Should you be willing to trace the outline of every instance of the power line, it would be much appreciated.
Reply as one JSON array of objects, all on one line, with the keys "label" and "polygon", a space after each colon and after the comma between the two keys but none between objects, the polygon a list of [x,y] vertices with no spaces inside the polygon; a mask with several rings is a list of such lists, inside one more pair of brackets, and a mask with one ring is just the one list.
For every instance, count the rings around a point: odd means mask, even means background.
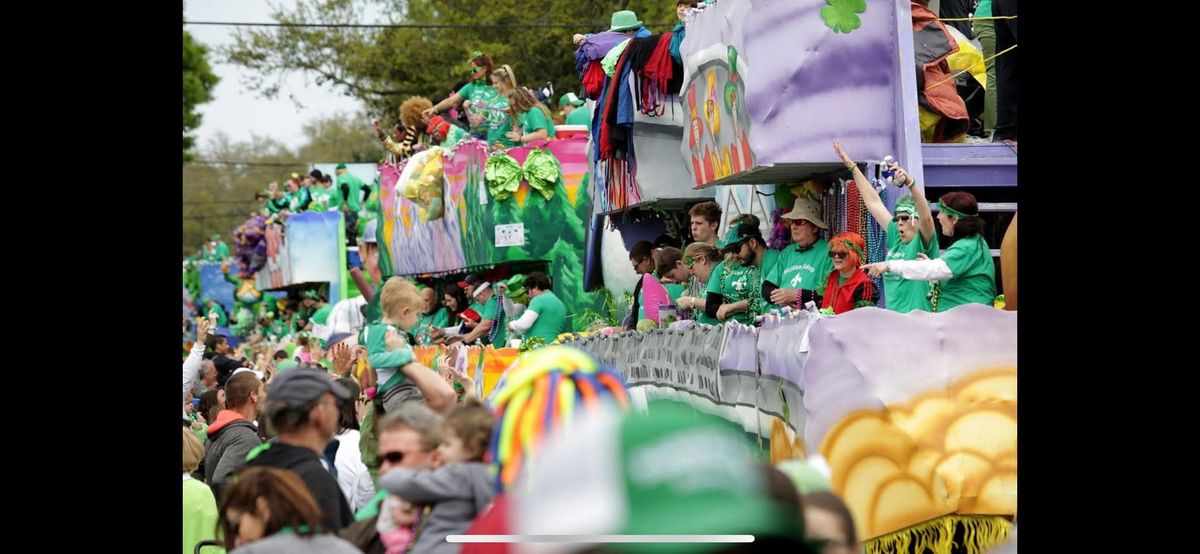
[{"label": "power line", "polygon": [[209,219],[224,220],[239,218],[248,219],[252,217],[249,212],[242,214],[214,215],[188,215],[180,217],[183,220],[211,220]]},{"label": "power line", "polygon": [[[549,24],[533,23],[501,24],[434,24],[412,23],[388,24],[354,24],[346,23],[334,24],[312,23],[219,22],[215,21],[184,21],[183,25],[237,26],[260,27],[332,28],[402,28],[425,29],[511,29],[544,28],[587,29],[603,28],[609,25],[609,22],[592,23]],[[674,23],[644,23],[648,27],[658,27],[669,26]]]},{"label": "power line", "polygon": [[303,162],[259,162],[237,161],[209,160],[191,160],[184,163],[200,165],[239,165],[253,167],[289,167],[302,166],[306,167],[310,164]]}]

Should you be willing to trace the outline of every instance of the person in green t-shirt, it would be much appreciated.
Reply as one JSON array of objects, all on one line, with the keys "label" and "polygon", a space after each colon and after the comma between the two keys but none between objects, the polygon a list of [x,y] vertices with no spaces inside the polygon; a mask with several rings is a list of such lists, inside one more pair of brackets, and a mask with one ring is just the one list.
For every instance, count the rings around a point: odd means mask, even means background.
[{"label": "person in green t-shirt", "polygon": [[591,128],[592,112],[584,107],[585,102],[572,92],[568,92],[560,97],[559,105],[565,116],[564,124],[569,125],[582,125]]},{"label": "person in green t-shirt", "polygon": [[205,260],[213,262],[221,262],[230,259],[230,251],[228,245],[224,242],[220,240],[221,238],[219,234],[213,234],[210,238],[209,242],[205,247]]},{"label": "person in green t-shirt", "polygon": [[820,236],[820,230],[828,229],[828,225],[820,217],[820,209],[816,203],[806,198],[797,198],[793,209],[781,217],[789,222],[793,244],[786,247],[778,254],[764,284],[764,296],[774,306],[802,309],[810,300],[820,306],[820,298],[825,288],[825,282],[833,267],[828,256],[829,243]]},{"label": "person in green t-shirt", "polygon": [[346,202],[339,203],[339,207],[345,212],[357,214],[362,207],[362,193],[365,186],[361,179],[348,171],[346,164],[340,162],[335,169],[337,188]]},{"label": "person in green t-shirt", "polygon": [[536,337],[548,344],[553,342],[561,334],[568,330],[566,309],[564,304],[551,289],[550,277],[541,272],[533,272],[525,277],[523,284],[531,299],[529,305],[520,317],[509,324],[509,329],[523,334],[526,339]]},{"label": "person in green t-shirt", "polygon": [[443,329],[449,325],[449,318],[447,310],[439,304],[436,292],[433,288],[423,285],[418,285],[424,302],[424,310],[420,315],[412,331],[418,345],[431,345],[436,337],[434,329]]},{"label": "person in green t-shirt", "polygon": [[268,204],[269,196],[266,191],[257,191],[254,196],[256,207],[253,215],[259,215],[267,218],[272,213]]},{"label": "person in green t-shirt", "polygon": [[228,318],[221,304],[215,300],[209,298],[206,302],[206,307],[205,316],[208,317],[216,316],[217,320],[217,327],[228,327]]},{"label": "person in green t-shirt", "polygon": [[[665,246],[658,249],[656,261],[656,274],[664,286],[687,283],[690,275],[688,268],[683,260],[684,256],[683,251],[673,246]],[[679,295],[672,295],[671,300],[677,299]]]},{"label": "person in green t-shirt", "polygon": [[506,65],[493,70],[493,60],[479,52],[475,52],[470,62],[470,71],[469,82],[456,92],[422,113],[428,118],[454,107],[462,106],[466,112],[472,136],[492,144],[504,135],[495,133],[495,129],[501,125],[506,116],[505,110],[508,106],[508,96],[516,87],[516,80],[510,67]]},{"label": "person in green t-shirt", "polygon": [[721,251],[734,254],[715,267],[709,279],[706,295],[705,312],[708,316],[721,321],[732,319],[746,325],[753,324],[756,316],[765,312],[766,304],[762,292],[764,281],[761,271],[766,242],[757,226],[749,223],[741,223],[725,236],[725,246]]},{"label": "person in green t-shirt", "polygon": [[[556,138],[556,132],[554,127],[550,110],[543,104],[535,99],[527,89],[517,88],[511,93],[506,117],[497,130],[501,137],[499,141],[500,145],[507,147],[523,146],[528,143],[549,138]],[[488,144],[493,144],[490,139]]]},{"label": "person in green t-shirt", "polygon": [[345,203],[345,199],[341,192],[340,187],[336,186],[332,175],[326,174],[322,174],[318,179],[319,184],[313,188],[314,204],[318,198],[323,198],[324,211],[341,211],[342,207]]},{"label": "person in green t-shirt", "polygon": [[309,189],[311,200],[308,211],[321,212],[340,209],[340,195],[335,195],[336,189],[325,184],[325,178],[327,177],[318,170],[314,169],[309,175],[304,177],[304,180],[309,183]]},{"label": "person in green t-shirt", "polygon": [[701,323],[713,325],[720,323],[716,319],[708,316],[705,312],[705,308],[707,296],[706,291],[709,280],[714,268],[723,261],[718,250],[711,245],[703,242],[695,242],[688,245],[684,252],[683,264],[688,270],[690,277],[687,290],[676,300],[677,305],[680,310],[680,319],[693,319]]},{"label": "person in green t-shirt", "polygon": [[895,273],[906,279],[936,282],[931,290],[931,306],[933,312],[944,312],[960,305],[972,303],[992,305],[996,295],[995,264],[988,247],[981,234],[983,223],[978,214],[978,205],[974,196],[966,192],[952,192],[942,196],[938,204],[939,210],[937,217],[942,229],[942,233],[953,238],[955,242],[937,259],[890,260],[869,265],[863,268],[873,276]]},{"label": "person in green t-shirt", "polygon": [[[845,152],[838,141],[833,141],[833,147],[847,168],[851,170],[859,193],[871,216],[883,227],[887,229],[887,260],[916,260],[922,255],[930,259],[939,257],[939,247],[931,210],[923,190],[904,169],[894,164],[895,175],[893,182],[902,187],[908,187],[913,193],[898,200],[893,212],[889,213],[878,193],[855,163]],[[929,296],[930,284],[924,281],[908,280],[895,273],[888,273],[883,276],[884,299],[887,309],[903,313],[915,310],[932,311]]]},{"label": "person in green t-shirt", "polygon": [[293,213],[299,213],[307,210],[311,200],[311,192],[307,186],[302,185],[298,174],[293,174],[293,178],[288,180],[286,184],[289,192],[285,195],[288,201],[288,210]]},{"label": "person in green t-shirt", "polygon": [[338,206],[343,213],[347,245],[355,245],[358,229],[358,218],[362,205],[363,190],[367,189],[361,179],[348,171],[346,164],[340,163],[335,167],[336,181],[336,190],[340,192],[341,196],[345,201]]}]

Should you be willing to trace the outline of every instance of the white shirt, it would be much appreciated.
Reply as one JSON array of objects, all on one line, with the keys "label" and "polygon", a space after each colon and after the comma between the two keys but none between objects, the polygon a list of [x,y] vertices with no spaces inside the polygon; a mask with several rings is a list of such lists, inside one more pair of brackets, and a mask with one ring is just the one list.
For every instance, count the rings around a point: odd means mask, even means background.
[{"label": "white shirt", "polygon": [[356,512],[375,496],[375,488],[367,468],[361,459],[360,442],[360,434],[358,430],[349,429],[335,437],[339,442],[338,448],[335,454],[335,464],[339,485],[349,504],[352,511]]}]

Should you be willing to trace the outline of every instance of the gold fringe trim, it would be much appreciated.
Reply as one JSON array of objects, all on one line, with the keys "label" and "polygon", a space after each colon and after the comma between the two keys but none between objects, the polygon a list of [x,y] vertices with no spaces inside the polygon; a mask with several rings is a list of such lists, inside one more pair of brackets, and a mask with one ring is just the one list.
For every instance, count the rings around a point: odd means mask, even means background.
[{"label": "gold fringe trim", "polygon": [[[927,549],[936,554],[948,554],[952,552],[964,552],[968,554],[982,554],[1005,542],[1012,532],[1013,523],[1003,516],[948,515],[911,527],[867,541],[863,544],[866,554],[923,554]],[[964,528],[963,541],[960,545],[954,541],[956,528],[961,524]]]}]

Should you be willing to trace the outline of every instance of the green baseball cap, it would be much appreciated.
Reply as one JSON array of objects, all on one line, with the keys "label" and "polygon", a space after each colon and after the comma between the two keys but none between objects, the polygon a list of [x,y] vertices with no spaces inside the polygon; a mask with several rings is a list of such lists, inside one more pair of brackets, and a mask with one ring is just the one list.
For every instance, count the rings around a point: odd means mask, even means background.
[{"label": "green baseball cap", "polygon": [[763,239],[761,231],[758,227],[750,223],[743,223],[728,231],[723,241],[722,252],[735,252],[741,247],[742,243],[751,238]]},{"label": "green baseball cap", "polygon": [[[676,535],[749,534],[759,541],[769,538],[795,543],[790,552],[817,552],[813,544],[806,542],[801,516],[771,498],[764,469],[754,461],[744,432],[730,423],[676,402],[655,401],[648,404],[648,413],[608,414],[581,422],[579,426],[547,445],[526,480],[512,490],[515,533],[529,535],[589,535],[593,534]],[[727,543],[625,543],[606,545],[606,550],[629,552],[704,552],[730,547]]]},{"label": "green baseball cap", "polygon": [[576,94],[572,92],[568,92],[560,97],[559,104],[560,108],[561,106],[572,105],[578,107],[584,105],[584,100],[580,99]]}]

